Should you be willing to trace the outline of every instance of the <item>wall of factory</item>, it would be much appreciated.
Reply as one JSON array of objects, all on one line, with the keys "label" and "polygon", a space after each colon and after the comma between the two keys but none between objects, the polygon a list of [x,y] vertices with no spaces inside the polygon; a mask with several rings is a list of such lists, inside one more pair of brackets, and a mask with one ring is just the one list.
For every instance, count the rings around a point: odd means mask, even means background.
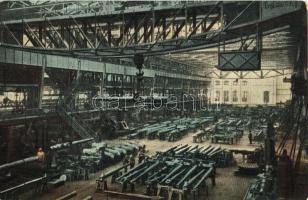
[{"label": "wall of factory", "polygon": [[210,87],[208,89],[208,95],[212,103],[230,104],[239,105],[275,105],[278,103],[284,103],[291,98],[291,93],[290,89],[292,84],[282,81],[284,77],[290,77],[290,75],[281,76],[277,76],[275,71],[276,76],[261,79],[259,78],[251,78],[239,79],[234,76],[234,78],[230,78],[230,77],[222,79],[212,79]]}]

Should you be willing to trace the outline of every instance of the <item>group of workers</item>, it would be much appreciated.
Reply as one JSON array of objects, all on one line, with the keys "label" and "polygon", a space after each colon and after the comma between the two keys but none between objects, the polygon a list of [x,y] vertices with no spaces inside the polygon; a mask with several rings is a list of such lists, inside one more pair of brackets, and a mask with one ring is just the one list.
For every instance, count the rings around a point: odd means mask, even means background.
[{"label": "group of workers", "polygon": [[143,145],[143,146],[139,148],[138,152],[134,152],[130,155],[127,154],[124,158],[123,161],[123,165],[129,165],[131,169],[135,167],[135,160],[138,155],[138,164],[141,163],[149,157],[146,154],[146,145]]}]

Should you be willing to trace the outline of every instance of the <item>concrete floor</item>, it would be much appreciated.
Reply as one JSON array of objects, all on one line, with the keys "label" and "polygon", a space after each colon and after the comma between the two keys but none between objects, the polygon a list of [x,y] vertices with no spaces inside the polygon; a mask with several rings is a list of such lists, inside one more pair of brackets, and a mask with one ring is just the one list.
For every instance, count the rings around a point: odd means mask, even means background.
[{"label": "concrete floor", "polygon": [[[235,166],[231,167],[225,168],[218,168],[217,171],[216,186],[213,188],[209,182],[209,195],[206,199],[215,200],[238,200],[243,198],[250,184],[254,179],[250,177],[237,177],[232,174],[238,168]],[[104,194],[100,193],[95,193],[96,187],[95,179],[101,174],[109,171],[113,168],[122,164],[120,162],[119,164],[109,167],[100,172],[99,172],[92,176],[91,180],[86,181],[70,182],[65,183],[65,185],[55,189],[51,190],[47,193],[46,193],[31,199],[38,200],[47,200],[54,199],[61,196],[66,194],[75,190],[77,191],[77,196],[71,199],[82,199],[87,196],[92,196],[94,200],[99,199],[123,199],[125,198],[108,197]],[[144,144],[146,145],[149,155],[154,155],[157,150],[163,151],[179,144],[191,144],[196,145],[192,143],[192,132],[180,140],[175,142],[171,142],[156,140],[149,140],[145,139],[137,140],[128,140],[131,142],[135,142],[143,145]],[[227,149],[253,149],[259,146],[258,144],[249,145],[247,134],[246,133],[237,145],[212,144],[208,141],[207,141],[197,145],[202,146],[207,146],[210,144],[213,146],[220,146]],[[118,139],[116,140],[111,140],[105,141],[108,143],[114,143],[125,142],[124,139]],[[235,155],[237,162],[241,162],[243,158],[239,155]],[[119,186],[116,185],[110,186],[108,187],[115,187],[120,192]],[[197,199],[205,199],[205,196],[201,196]],[[136,190],[138,187],[136,185]]]}]

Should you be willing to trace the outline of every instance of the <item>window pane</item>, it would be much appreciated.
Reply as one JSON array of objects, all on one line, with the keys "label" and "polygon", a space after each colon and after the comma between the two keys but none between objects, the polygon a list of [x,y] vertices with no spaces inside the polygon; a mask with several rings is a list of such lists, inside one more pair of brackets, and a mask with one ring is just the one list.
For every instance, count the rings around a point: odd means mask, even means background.
[{"label": "window pane", "polygon": [[233,93],[232,97],[233,95],[233,100],[232,98],[233,102],[237,102],[238,101],[237,92],[238,91],[234,90]]},{"label": "window pane", "polygon": [[220,91],[216,91],[216,94],[215,101],[219,101],[220,99]]},{"label": "window pane", "polygon": [[248,91],[244,91],[243,94],[242,98],[242,102],[247,102],[248,96]]},{"label": "window pane", "polygon": [[228,102],[229,100],[229,91],[224,91],[224,102]]},{"label": "window pane", "polygon": [[265,104],[269,103],[269,91],[264,91],[263,97],[265,97],[263,99]]}]

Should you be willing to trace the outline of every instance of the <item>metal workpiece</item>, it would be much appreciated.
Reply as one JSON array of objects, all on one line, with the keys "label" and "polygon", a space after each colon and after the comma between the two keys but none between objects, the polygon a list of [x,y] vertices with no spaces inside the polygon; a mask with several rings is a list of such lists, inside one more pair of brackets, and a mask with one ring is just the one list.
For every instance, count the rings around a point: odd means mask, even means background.
[{"label": "metal workpiece", "polygon": [[118,181],[123,184],[123,183],[127,184],[126,183],[130,182],[130,179],[131,181],[134,177],[139,176],[139,174],[148,169],[148,166],[144,166],[143,168],[138,169],[134,169],[133,172],[126,176],[121,179],[121,181]]},{"label": "metal workpiece", "polygon": [[[179,150],[179,149],[184,147],[186,145],[179,145],[175,146],[167,150],[165,153],[168,153],[172,151]],[[187,144],[186,146],[188,146]]]},{"label": "metal workpiece", "polygon": [[276,193],[276,178],[273,172],[272,166],[271,165],[269,169],[267,166],[265,172],[258,175],[255,181],[255,182],[252,183],[248,189],[243,199],[244,200],[258,200],[260,199],[273,200],[277,198]]},{"label": "metal workpiece", "polygon": [[121,153],[118,151],[114,149],[110,148],[105,148],[105,152],[106,151],[115,155],[116,156],[121,156]]},{"label": "metal workpiece", "polygon": [[132,169],[120,176],[115,180],[120,182],[122,178],[123,180],[123,178],[128,176],[130,175],[135,171],[146,168],[148,163],[146,162],[142,162],[144,163],[141,163],[136,166]]},{"label": "metal workpiece", "polygon": [[[213,147],[211,146],[203,147],[204,149],[203,150],[199,150],[198,146],[194,146],[194,147],[190,146],[182,145],[186,147],[182,148],[178,147],[179,150],[180,148],[180,151],[176,151],[177,149],[174,150],[164,154],[166,156],[168,156],[182,159],[183,160],[192,160],[205,162],[208,164],[215,162],[217,166],[221,167],[225,166],[229,166],[233,164],[234,164],[232,153],[220,147]],[[189,151],[190,148],[193,151]]]},{"label": "metal workpiece", "polygon": [[103,154],[108,157],[108,158],[113,160],[114,158],[115,160],[116,156],[114,154],[107,151],[106,150]]},{"label": "metal workpiece", "polygon": [[37,156],[33,156],[31,157],[30,157],[19,160],[9,163],[8,163],[1,165],[0,166],[0,171],[7,169],[8,169],[19,166],[24,165],[24,164],[34,162],[39,160],[39,157]]},{"label": "metal workpiece", "polygon": [[198,166],[196,165],[195,165],[190,169],[189,170],[184,176],[184,178],[183,176],[181,180],[180,178],[180,180],[176,185],[177,188],[181,188],[180,187],[189,176],[196,170]]},{"label": "metal workpiece", "polygon": [[190,187],[191,184],[198,178],[199,179],[201,175],[205,173],[206,169],[202,169],[200,172],[190,179],[191,180],[185,181],[185,182],[183,186],[183,189],[188,189],[186,188]]},{"label": "metal workpiece", "polygon": [[187,152],[190,148],[190,146],[188,146],[184,148],[179,150],[180,151],[176,151],[175,154],[181,154]]},{"label": "metal workpiece", "polygon": [[148,179],[145,183],[149,185],[150,184],[152,184],[156,182],[156,184],[159,179],[160,181],[162,177],[166,177],[165,176],[164,172],[169,169],[167,168],[169,167],[165,166],[163,167],[159,170],[155,172],[151,175],[150,175]]},{"label": "metal workpiece", "polygon": [[[90,175],[111,165],[118,162],[122,161],[124,157],[136,152],[139,146],[132,143],[128,144],[116,144],[110,145],[103,142],[96,142],[89,144],[88,142],[93,140],[93,138],[89,138],[68,143],[64,143],[54,147],[51,152],[53,153],[52,155],[50,171],[51,174],[62,174],[66,176],[68,181],[84,180],[88,180]],[[76,154],[71,147],[76,144],[86,144],[83,146],[79,146],[79,150]]]},{"label": "metal workpiece", "polygon": [[203,151],[201,153],[207,154],[214,150],[215,148],[216,147],[212,147],[211,145],[209,146]]},{"label": "metal workpiece", "polygon": [[193,188],[194,191],[196,191],[205,179],[212,175],[213,176],[215,176],[214,171],[215,173],[214,168],[209,168],[207,172],[204,174],[203,174],[201,178],[199,176],[198,179],[199,177],[197,184],[196,182]]},{"label": "metal workpiece", "polygon": [[22,190],[28,187],[30,187],[34,185],[36,185],[37,189],[38,189],[41,191],[43,190],[43,186],[45,186],[47,179],[47,175],[45,174],[44,176],[30,180],[28,181],[15,186],[4,190],[2,191],[0,191],[0,199],[7,200],[9,200],[13,198],[16,199],[18,198],[19,190]]},{"label": "metal workpiece", "polygon": [[132,133],[127,136],[128,139],[142,138],[153,139],[166,140],[171,142],[176,141],[180,139],[191,131],[195,131],[197,129],[202,128],[208,125],[213,122],[213,119],[208,117],[201,117],[195,118],[185,117],[187,118],[174,119],[149,125],[149,124],[143,125],[145,126],[141,128],[136,130]]},{"label": "metal workpiece", "polygon": [[[215,184],[215,167],[222,167],[232,164],[232,157],[224,156],[230,153],[220,147],[215,148],[213,147],[204,147],[185,145],[178,145],[173,147],[172,147],[163,152],[159,152],[154,156],[150,158],[116,178],[116,182],[123,185],[122,192],[125,192],[127,188],[127,184],[130,184],[132,193],[134,190],[135,186],[141,183],[147,185],[147,194],[156,188],[162,188],[167,187],[173,190],[183,191],[181,193],[194,192],[198,189],[206,184],[206,179],[211,178],[213,184]],[[206,151],[208,155],[204,153]],[[226,159],[231,159],[227,161]]]},{"label": "metal workpiece", "polygon": [[59,150],[65,148],[69,148],[73,145],[76,145],[86,143],[94,140],[94,138],[85,138],[87,139],[78,140],[70,142],[67,142],[59,144],[53,145],[49,147],[51,151],[52,150]]},{"label": "metal workpiece", "polygon": [[161,181],[162,184],[166,181],[178,171],[184,166],[182,164],[178,164],[169,174],[166,175],[168,176],[164,176],[166,177],[162,180]]},{"label": "metal workpiece", "polygon": [[160,165],[160,161],[156,161],[153,165],[149,166],[146,170],[141,173],[136,177],[131,180],[130,179],[130,183],[135,183],[136,181],[144,176],[149,172],[153,170],[159,166]]},{"label": "metal workpiece", "polygon": [[116,146],[117,147],[113,147],[113,149],[119,152],[123,155],[127,154],[127,150],[124,149]]}]

